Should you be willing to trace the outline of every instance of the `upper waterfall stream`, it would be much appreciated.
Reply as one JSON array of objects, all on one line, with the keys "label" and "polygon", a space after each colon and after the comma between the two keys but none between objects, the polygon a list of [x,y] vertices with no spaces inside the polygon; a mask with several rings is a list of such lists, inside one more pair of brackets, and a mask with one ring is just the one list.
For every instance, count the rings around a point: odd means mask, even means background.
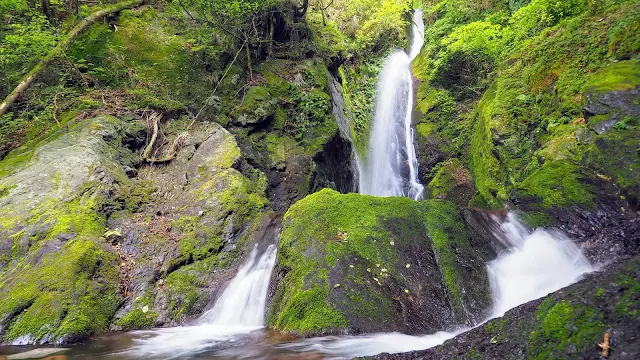
[{"label": "upper waterfall stream", "polygon": [[414,199],[419,199],[422,195],[423,188],[418,179],[418,165],[413,143],[412,114],[414,100],[413,89],[413,78],[410,66],[412,61],[419,53],[424,43],[424,26],[421,10],[416,10],[413,15],[412,38],[412,44],[408,54],[404,51],[398,51],[389,56],[381,73],[377,88],[375,115],[369,143],[369,151],[359,177],[360,193],[378,196],[404,196]]}]

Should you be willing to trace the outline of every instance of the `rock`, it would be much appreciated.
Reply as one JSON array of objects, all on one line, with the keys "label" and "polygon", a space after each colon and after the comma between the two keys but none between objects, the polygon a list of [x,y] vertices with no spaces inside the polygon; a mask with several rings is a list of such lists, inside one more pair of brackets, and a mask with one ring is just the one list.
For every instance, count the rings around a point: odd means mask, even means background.
[{"label": "rock", "polygon": [[332,333],[356,333],[386,331],[399,331],[407,333],[425,333],[439,330],[461,323],[470,323],[482,317],[489,306],[488,285],[484,263],[472,248],[462,219],[453,204],[436,200],[419,202],[404,198],[379,198],[354,194],[344,195],[325,189],[294,204],[285,216],[275,277],[280,279],[269,310],[268,324],[277,330],[294,333],[304,336]]},{"label": "rock", "polygon": [[242,253],[248,244],[254,224],[259,224],[262,213],[270,207],[266,197],[267,177],[246,163],[233,135],[216,123],[199,123],[193,127],[187,146],[178,153],[175,161],[163,166],[147,165],[139,169],[138,180],[150,183],[155,190],[150,205],[143,206],[134,214],[124,211],[110,218],[108,227],[119,229],[122,236],[116,243],[127,262],[121,272],[127,280],[125,285],[126,299],[124,306],[115,315],[112,329],[139,329],[162,325],[167,326],[179,325],[201,313],[233,274],[235,267],[239,266]]},{"label": "rock", "polygon": [[83,121],[67,129],[62,129],[49,140],[32,151],[19,154],[11,154],[0,163],[0,168],[9,167],[8,175],[0,179],[0,188],[8,189],[0,199],[3,215],[0,221],[0,271],[0,299],[0,342],[25,344],[74,342],[85,338],[94,332],[106,329],[119,303],[117,266],[118,260],[115,253],[100,239],[105,230],[105,215],[100,210],[105,198],[120,184],[129,182],[121,163],[131,164],[132,153],[117,140],[127,138],[127,125],[114,117],[103,116]]},{"label": "rock", "polygon": [[640,357],[640,345],[637,340],[638,328],[637,314],[640,308],[639,298],[640,256],[629,260],[608,267],[601,272],[587,276],[584,280],[545,297],[522,305],[509,311],[501,318],[497,318],[454,338],[435,348],[403,354],[383,354],[367,359],[402,360],[407,359],[418,360],[441,359],[557,359],[561,358],[600,359],[600,350],[596,345],[602,342],[604,332],[609,332],[613,338],[611,360],[621,357],[636,358]]},{"label": "rock", "polygon": [[312,188],[316,168],[316,164],[310,156],[304,155],[301,155],[288,158],[284,171],[279,171],[275,169],[271,170],[269,174],[271,188],[267,193],[272,202],[273,209],[277,211],[286,211],[292,204],[301,199],[309,193]]},{"label": "rock", "polygon": [[469,203],[476,191],[475,187],[472,181],[472,176],[469,170],[461,165],[460,160],[454,158],[444,162],[435,176],[428,185],[425,191],[425,195],[430,198],[446,199],[453,202],[462,207],[466,207]]},{"label": "rock", "polygon": [[268,89],[264,87],[252,86],[247,91],[244,97],[244,100],[240,107],[234,110],[231,114],[232,119],[234,123],[243,126],[254,126],[263,122],[275,114],[277,103],[277,99],[269,93]]}]

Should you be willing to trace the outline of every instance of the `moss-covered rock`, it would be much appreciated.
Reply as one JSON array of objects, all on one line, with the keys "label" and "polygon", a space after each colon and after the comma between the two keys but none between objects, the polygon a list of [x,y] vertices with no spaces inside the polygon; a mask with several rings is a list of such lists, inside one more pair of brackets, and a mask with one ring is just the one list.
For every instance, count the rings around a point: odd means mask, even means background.
[{"label": "moss-covered rock", "polygon": [[601,173],[606,177],[610,177],[621,189],[627,197],[632,208],[638,209],[640,205],[640,153],[638,150],[638,139],[640,139],[640,127],[626,129],[613,129],[604,134],[597,137],[585,155],[585,162],[587,166],[596,170]]},{"label": "moss-covered rock", "polygon": [[251,86],[247,91],[241,105],[230,114],[234,122],[243,126],[259,124],[275,114],[276,111],[277,99],[269,93],[266,87]]},{"label": "moss-covered rock", "polygon": [[354,194],[342,195],[332,190],[323,190],[294,204],[285,216],[279,247],[277,269],[283,277],[273,298],[268,319],[268,324],[278,330],[300,334],[305,336],[324,333],[392,331],[419,333],[434,331],[474,319],[488,307],[487,288],[476,284],[487,284],[486,274],[481,262],[471,248],[463,221],[452,204],[439,201],[416,202],[405,198],[379,198]]},{"label": "moss-covered rock", "polygon": [[528,197],[533,197],[537,199],[532,201],[539,203],[541,208],[566,207],[581,205],[586,206],[593,206],[592,192],[594,191],[591,185],[587,183],[588,178],[594,175],[587,175],[583,169],[562,159],[561,161],[549,162],[521,183],[517,190],[519,198]]},{"label": "moss-covered rock", "polygon": [[0,296],[7,300],[0,305],[0,333],[3,341],[21,344],[71,342],[83,339],[95,332],[106,329],[121,300],[118,290],[117,256],[108,244],[101,239],[106,227],[106,217],[100,205],[105,197],[121,184],[129,183],[123,164],[132,165],[133,158],[130,150],[121,145],[127,135],[125,123],[112,117],[99,117],[59,131],[51,139],[29,152],[12,154],[0,164],[6,170],[0,182],[6,190],[0,202],[3,209],[0,231]]},{"label": "moss-covered rock", "polygon": [[453,159],[445,161],[440,167],[433,179],[428,185],[427,190],[430,194],[430,198],[446,199],[453,202],[462,207],[466,207],[475,192],[475,189],[470,171],[463,166],[459,159]]},{"label": "moss-covered rock", "polygon": [[[120,211],[109,219],[109,230],[117,230],[122,236],[117,242],[128,262],[122,271],[127,279],[125,304],[115,316],[113,329],[146,328],[154,326],[179,324],[203,311],[212,296],[227,279],[229,269],[239,265],[238,259],[246,247],[248,236],[270,204],[266,197],[267,180],[265,175],[246,163],[233,135],[216,123],[198,122],[189,131],[189,136],[171,163],[161,166],[149,164],[138,170],[138,181],[147,183],[156,191],[150,195],[151,202],[139,207],[136,211],[126,210]],[[184,133],[178,122],[167,125],[166,134],[171,138]]]}]

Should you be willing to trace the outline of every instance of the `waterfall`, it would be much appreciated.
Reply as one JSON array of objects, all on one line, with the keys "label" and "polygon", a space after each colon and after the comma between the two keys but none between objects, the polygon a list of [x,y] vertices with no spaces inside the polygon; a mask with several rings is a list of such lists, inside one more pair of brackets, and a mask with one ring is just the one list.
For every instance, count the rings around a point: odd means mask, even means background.
[{"label": "waterfall", "polygon": [[[511,247],[487,265],[493,299],[493,306],[490,317],[476,326],[480,326],[485,322],[497,317],[503,316],[506,311],[520,305],[544,296],[576,282],[585,274],[596,270],[583,255],[579,247],[559,231],[540,229],[529,231],[519,220],[515,214],[511,213],[500,227],[500,233],[494,235],[508,241]],[[398,333],[378,334],[356,337],[341,338],[331,337],[305,340],[295,345],[309,351],[313,350],[343,358],[370,356],[382,353],[397,353],[421,350],[436,346],[470,329],[466,328],[451,332],[441,332],[424,336],[411,336]]]},{"label": "waterfall", "polygon": [[[235,338],[243,336],[264,327],[264,319],[269,283],[276,260],[277,244],[270,244],[263,253],[259,255],[259,247],[256,243],[248,259],[242,266],[211,309],[206,312],[191,326],[178,327],[134,332],[134,347],[119,354],[135,358],[145,358],[153,356],[161,356],[166,359],[179,357],[205,350],[216,344],[231,341]],[[280,232],[278,227],[274,233]]]},{"label": "waterfall", "polygon": [[494,303],[492,317],[502,316],[508,310],[526,302],[539,298],[575,282],[584,274],[594,271],[595,269],[584,256],[578,246],[561,232],[542,229],[537,229],[532,232],[522,225],[514,213],[509,213],[506,222],[500,227],[513,247],[488,264],[488,272]]},{"label": "waterfall", "polygon": [[242,266],[235,277],[226,288],[222,295],[216,302],[213,308],[204,313],[197,322],[198,324],[227,325],[255,326],[260,327],[264,326],[264,319],[268,287],[272,271],[275,265],[277,249],[276,245],[271,244],[261,257],[257,260],[258,245],[253,248],[248,261]]},{"label": "waterfall", "polygon": [[389,56],[383,68],[377,85],[376,106],[367,159],[361,170],[359,179],[360,193],[378,196],[404,196],[416,199],[421,198],[423,187],[418,180],[418,165],[413,142],[414,134],[411,126],[413,105],[413,78],[410,66],[411,62],[419,53],[424,43],[424,26],[421,10],[416,10],[413,15],[412,38],[412,44],[408,54],[403,51],[398,51]]}]

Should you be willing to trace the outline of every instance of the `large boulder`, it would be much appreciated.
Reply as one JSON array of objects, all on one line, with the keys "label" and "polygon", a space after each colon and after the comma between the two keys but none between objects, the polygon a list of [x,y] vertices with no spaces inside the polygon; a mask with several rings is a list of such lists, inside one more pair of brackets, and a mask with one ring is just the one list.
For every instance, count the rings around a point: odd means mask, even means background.
[{"label": "large boulder", "polygon": [[453,327],[457,324],[469,324],[481,319],[490,305],[488,282],[483,260],[476,248],[488,245],[474,243],[465,227],[464,221],[453,204],[436,200],[418,202],[404,198],[382,198],[352,194],[343,195],[331,190],[325,189],[294,204],[285,215],[279,247],[276,275],[280,280],[270,308],[268,324],[278,330],[305,336],[329,333],[357,333],[387,331],[399,331],[407,333],[424,333]]},{"label": "large boulder", "polygon": [[121,300],[118,290],[118,259],[111,247],[101,239],[107,221],[100,211],[101,200],[119,184],[128,181],[123,165],[133,163],[132,153],[121,142],[127,138],[127,124],[107,116],[84,121],[68,129],[61,129],[47,142],[34,150],[11,154],[0,163],[0,205],[2,212],[0,219],[0,315],[0,341],[17,344],[40,343],[56,343],[76,340],[107,327]]},{"label": "large boulder", "polygon": [[[242,255],[252,239],[251,232],[259,228],[262,214],[270,207],[266,197],[267,177],[246,163],[233,136],[218,123],[196,123],[172,162],[164,165],[148,164],[140,167],[137,181],[152,189],[149,200],[137,209],[123,209],[113,214],[108,221],[109,232],[117,233],[113,241],[124,261],[121,269],[124,279],[123,290],[126,300],[115,316],[112,329],[137,329],[155,326],[169,326],[178,325],[202,313],[215,295],[233,276],[235,268],[240,264]],[[177,135],[168,131],[170,138]]]}]

